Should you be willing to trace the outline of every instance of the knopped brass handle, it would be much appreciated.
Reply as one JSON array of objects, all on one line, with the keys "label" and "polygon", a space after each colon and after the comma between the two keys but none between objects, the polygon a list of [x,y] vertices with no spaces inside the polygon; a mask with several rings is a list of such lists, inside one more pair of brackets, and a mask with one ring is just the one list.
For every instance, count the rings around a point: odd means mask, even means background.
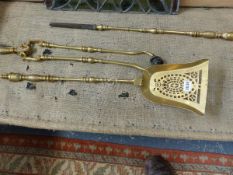
[{"label": "knopped brass handle", "polygon": [[45,81],[51,82],[60,81],[72,81],[90,83],[126,83],[140,86],[142,81],[141,80],[140,78],[130,80],[126,79],[112,79],[106,78],[88,77],[75,78],[67,77],[62,77],[47,75],[40,75],[36,74],[26,75],[18,73],[8,73],[0,76],[0,78],[8,80],[13,82],[28,81],[36,82]]},{"label": "knopped brass handle", "polygon": [[17,53],[17,49],[12,47],[8,47],[10,48],[0,48],[0,53],[3,54],[10,54]]},{"label": "knopped brass handle", "polygon": [[218,38],[227,40],[232,41],[233,41],[233,32],[223,33],[219,32],[207,31],[203,32],[193,31],[182,31],[170,30],[154,28],[138,28],[120,27],[116,27],[104,25],[96,25],[96,30],[102,31],[106,30],[110,30],[127,31],[140,32],[144,33],[161,34],[172,34],[185,35],[195,37],[200,37],[212,39]]}]

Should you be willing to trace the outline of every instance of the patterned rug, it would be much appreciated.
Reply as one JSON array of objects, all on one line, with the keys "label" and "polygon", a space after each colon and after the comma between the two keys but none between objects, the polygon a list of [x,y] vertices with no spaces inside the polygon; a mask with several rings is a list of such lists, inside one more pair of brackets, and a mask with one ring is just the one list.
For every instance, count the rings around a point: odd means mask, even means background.
[{"label": "patterned rug", "polygon": [[75,174],[82,175],[144,175],[144,160],[150,155],[161,155],[172,164],[179,175],[233,175],[233,155],[215,154],[211,153],[195,152],[151,148],[147,147],[131,146],[101,142],[76,139],[71,139],[59,137],[41,136],[10,134],[0,134],[0,174],[16,174],[65,175],[71,175]]}]

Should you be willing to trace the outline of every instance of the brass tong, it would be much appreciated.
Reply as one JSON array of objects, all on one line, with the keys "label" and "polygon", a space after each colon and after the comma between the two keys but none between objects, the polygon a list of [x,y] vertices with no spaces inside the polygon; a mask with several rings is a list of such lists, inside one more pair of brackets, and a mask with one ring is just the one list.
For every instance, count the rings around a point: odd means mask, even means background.
[{"label": "brass tong", "polygon": [[[116,50],[100,48],[95,47],[83,46],[74,46],[62,45],[56,44],[41,40],[30,40],[17,47],[10,47],[0,48],[0,54],[16,54],[20,56],[23,60],[28,61],[44,61],[53,60],[74,61],[81,61],[85,62],[86,59],[82,60],[84,57],[77,58],[77,57],[56,56],[46,56],[42,55],[34,57],[32,57],[33,49],[36,45],[37,45],[44,48],[55,48],[64,49],[75,50],[84,52],[95,53],[93,52],[108,53],[118,54],[129,55],[142,55],[144,54],[149,56],[152,58],[159,58],[159,57],[152,53],[148,51],[130,51]],[[93,60],[88,59],[87,62],[92,62]]]}]

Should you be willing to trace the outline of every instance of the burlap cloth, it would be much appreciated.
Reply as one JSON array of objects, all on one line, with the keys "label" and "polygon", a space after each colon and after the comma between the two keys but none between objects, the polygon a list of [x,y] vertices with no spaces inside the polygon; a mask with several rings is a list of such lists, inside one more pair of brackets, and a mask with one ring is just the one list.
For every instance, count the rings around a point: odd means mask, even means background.
[{"label": "burlap cloth", "polygon": [[[120,32],[103,32],[83,30],[57,29],[48,27],[50,21],[65,21],[81,23],[92,23],[138,27],[157,27],[174,29],[195,30],[233,31],[233,9],[186,9],[176,16],[136,14],[102,13],[48,11],[43,4],[12,2],[0,2],[0,43],[16,46],[27,39],[42,39],[52,42],[63,44],[95,46],[99,47],[132,50],[149,50],[161,56],[169,63],[187,63],[202,58],[210,59],[209,85],[206,115],[202,116],[180,109],[153,104],[142,96],[140,89],[131,85],[115,84],[87,84],[70,82],[62,83],[36,83],[36,90],[30,90],[26,89],[27,82],[15,83],[1,80],[0,87],[0,122],[10,124],[40,128],[119,134],[153,136],[196,139],[223,140],[233,140],[233,42],[218,40],[199,39],[182,36],[173,36]],[[41,63],[29,62],[23,62],[18,56],[12,55],[0,56],[0,73],[12,72],[33,73],[73,76],[94,76],[116,78],[133,78],[141,74],[136,70],[110,65],[91,65],[71,62],[45,62]],[[149,67],[149,59],[146,55],[133,57],[108,54],[89,54],[78,52],[68,52],[54,51],[53,54],[78,55],[90,55],[100,58],[129,61]],[[129,92],[129,98],[118,97],[123,92]],[[68,94],[72,88],[78,93],[75,97]]]}]

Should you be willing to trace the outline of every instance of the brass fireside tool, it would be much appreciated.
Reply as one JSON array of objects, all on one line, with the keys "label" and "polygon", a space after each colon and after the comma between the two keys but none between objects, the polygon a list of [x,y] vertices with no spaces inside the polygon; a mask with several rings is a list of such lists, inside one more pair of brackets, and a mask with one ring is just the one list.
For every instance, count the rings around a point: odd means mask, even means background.
[{"label": "brass fireside tool", "polygon": [[53,22],[49,24],[52,27],[70,28],[77,29],[83,29],[92,30],[105,31],[109,30],[116,31],[125,31],[140,32],[144,33],[161,34],[169,34],[184,35],[194,37],[200,37],[212,39],[217,39],[217,38],[226,40],[233,41],[233,32],[225,33],[209,31],[202,32],[194,31],[182,31],[170,30],[155,28],[137,28],[121,27],[117,27],[104,25],[88,24],[67,23],[61,23]]},{"label": "brass fireside tool", "polygon": [[204,114],[205,110],[207,93],[208,79],[208,60],[200,60],[192,63],[184,64],[176,64],[154,65],[148,68],[144,68],[136,64],[126,62],[106,60],[101,60],[93,58],[81,58],[76,61],[87,63],[98,63],[113,64],[125,66],[135,68],[142,71],[142,76],[134,79],[111,79],[105,78],[85,77],[79,78],[59,77],[55,76],[43,75],[25,75],[17,73],[10,73],[2,75],[0,77],[15,82],[26,80],[29,81],[47,81],[51,82],[58,81],[72,81],[92,83],[125,83],[132,84],[136,86],[140,86],[142,92],[145,97],[153,102],[171,106],[176,107],[182,108],[190,110],[199,114]]},{"label": "brass fireside tool", "polygon": [[33,51],[35,49],[33,49],[36,45],[42,47],[51,48],[64,49],[75,50],[84,52],[95,53],[93,52],[108,53],[118,54],[129,55],[140,55],[144,54],[150,56],[151,60],[155,60],[159,64],[163,64],[163,60],[159,57],[152,53],[148,51],[131,51],[115,50],[99,48],[95,47],[79,46],[74,46],[62,45],[56,44],[41,40],[30,40],[17,47],[18,48],[12,47],[5,47],[0,48],[0,54],[16,54],[20,56],[23,60],[28,61],[37,61],[56,60],[73,61],[77,61],[76,58],[72,57],[46,56],[38,56],[32,57]]}]

